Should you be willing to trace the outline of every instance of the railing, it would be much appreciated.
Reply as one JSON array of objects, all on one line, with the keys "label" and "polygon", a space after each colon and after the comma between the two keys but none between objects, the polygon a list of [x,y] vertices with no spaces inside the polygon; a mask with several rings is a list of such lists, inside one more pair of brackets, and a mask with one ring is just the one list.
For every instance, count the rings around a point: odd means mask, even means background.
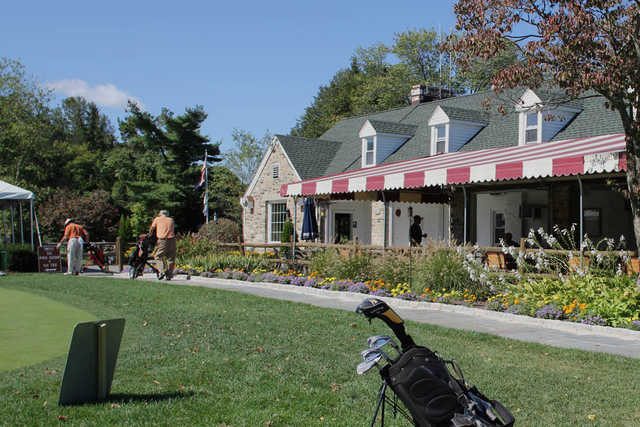
[{"label": "railing", "polygon": [[[348,244],[330,244],[302,242],[298,241],[287,243],[265,243],[253,242],[217,243],[217,247],[224,251],[237,251],[243,255],[253,250],[264,251],[273,250],[276,256],[272,258],[267,258],[268,262],[278,265],[285,265],[293,267],[304,267],[310,264],[309,258],[313,252],[330,249],[335,249],[344,256],[352,256],[356,254],[370,254],[375,256],[410,257],[418,258],[427,256],[437,250],[439,246],[403,246],[385,247],[377,245],[363,245],[355,241]],[[589,262],[590,257],[596,255],[609,256],[626,255],[631,259],[627,268],[636,273],[640,272],[640,262],[637,251],[587,251],[526,248],[525,239],[521,239],[520,244],[515,251],[527,253],[537,253],[541,251],[546,255],[574,256],[576,267],[582,267]],[[92,242],[103,250],[108,264],[116,265],[122,267],[125,262],[122,255],[124,251],[136,243],[130,242],[123,244],[118,240],[114,242]],[[490,267],[501,270],[506,270],[507,260],[502,247],[479,247],[478,251],[484,254],[484,261],[488,263]]]}]

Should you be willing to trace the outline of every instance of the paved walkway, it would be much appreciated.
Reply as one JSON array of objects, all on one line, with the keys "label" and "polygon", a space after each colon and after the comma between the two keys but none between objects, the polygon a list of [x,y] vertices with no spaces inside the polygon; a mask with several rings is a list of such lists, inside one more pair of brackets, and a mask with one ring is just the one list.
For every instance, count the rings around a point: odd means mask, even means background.
[{"label": "paved walkway", "polygon": [[[413,302],[392,298],[382,298],[404,319],[422,323],[434,324],[452,328],[482,332],[523,341],[536,342],[553,346],[616,354],[640,359],[640,332],[617,328],[584,325],[576,323],[535,318],[447,304]],[[269,283],[257,283],[213,278],[193,277],[189,280],[183,275],[178,275],[170,282],[163,282],[171,285],[196,286],[240,292],[268,298],[278,299],[309,304],[316,306],[352,311],[367,296],[362,294],[324,290]],[[145,274],[142,280],[157,281],[154,274]],[[129,279],[126,273],[116,273],[112,277]],[[89,276],[104,276],[104,274],[83,273]]]}]

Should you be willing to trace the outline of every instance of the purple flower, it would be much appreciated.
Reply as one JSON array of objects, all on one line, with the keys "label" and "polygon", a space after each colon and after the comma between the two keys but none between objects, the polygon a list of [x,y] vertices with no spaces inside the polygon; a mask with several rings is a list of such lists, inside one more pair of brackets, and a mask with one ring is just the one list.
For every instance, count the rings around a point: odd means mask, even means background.
[{"label": "purple flower", "polygon": [[373,292],[370,292],[370,295],[379,296],[389,296],[388,292],[383,289],[379,289]]},{"label": "purple flower", "polygon": [[317,287],[318,283],[318,280],[314,278],[312,278],[306,280],[303,285],[305,287]]},{"label": "purple flower", "polygon": [[550,304],[542,307],[536,311],[535,315],[537,318],[554,319],[562,319],[564,316],[563,311]]},{"label": "purple flower", "polygon": [[293,285],[298,286],[304,286],[307,280],[307,278],[303,276],[301,277],[294,277],[291,281],[290,283]]},{"label": "purple flower", "polygon": [[415,301],[417,298],[416,294],[414,292],[410,291],[399,295],[395,298],[403,299],[404,300]]},{"label": "purple flower", "polygon": [[361,282],[356,282],[358,283],[353,283],[348,286],[347,289],[348,292],[362,293],[366,293],[365,294],[369,292],[369,288],[368,287],[365,283]]},{"label": "purple flower", "polygon": [[603,326],[606,325],[607,321],[600,316],[598,315],[589,315],[579,321],[581,322],[580,323],[591,325]]}]

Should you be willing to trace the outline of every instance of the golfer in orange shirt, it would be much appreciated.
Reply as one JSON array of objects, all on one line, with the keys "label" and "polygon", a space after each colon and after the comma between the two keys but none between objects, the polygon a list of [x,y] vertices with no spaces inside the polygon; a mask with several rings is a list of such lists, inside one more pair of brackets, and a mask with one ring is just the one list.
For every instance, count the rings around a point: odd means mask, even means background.
[{"label": "golfer in orange shirt", "polygon": [[68,239],[67,248],[67,260],[68,270],[64,275],[78,275],[82,268],[82,257],[83,243],[88,240],[88,234],[84,228],[80,225],[75,223],[73,219],[67,218],[65,222],[65,229],[63,237],[57,245],[59,249],[66,238]]},{"label": "golfer in orange shirt", "polygon": [[154,218],[149,230],[149,233],[157,237],[157,241],[155,251],[155,257],[160,260],[162,275],[160,279],[164,278],[171,281],[175,264],[176,250],[176,242],[174,229],[176,224],[173,219],[169,216],[169,212],[165,210],[161,210],[158,216]]}]

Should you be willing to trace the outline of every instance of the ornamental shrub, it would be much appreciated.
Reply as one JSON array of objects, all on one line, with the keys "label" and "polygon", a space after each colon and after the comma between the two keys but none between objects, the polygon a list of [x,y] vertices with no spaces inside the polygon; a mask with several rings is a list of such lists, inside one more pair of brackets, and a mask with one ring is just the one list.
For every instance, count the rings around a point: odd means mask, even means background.
[{"label": "ornamental shrub", "polygon": [[412,291],[420,296],[426,288],[449,291],[459,291],[463,292],[466,290],[477,295],[486,293],[483,286],[478,282],[471,279],[469,274],[463,263],[464,257],[454,249],[450,248],[438,248],[431,255],[424,259],[420,259],[414,266],[415,271],[412,281]]},{"label": "ornamental shrub", "polygon": [[8,270],[18,272],[33,272],[37,271],[38,262],[36,253],[29,246],[17,245],[10,245],[4,248],[8,253]]},{"label": "ornamental shrub", "polygon": [[616,327],[623,326],[629,326],[632,322],[637,320],[640,312],[640,294],[633,279],[628,275],[603,276],[587,275],[582,277],[576,274],[559,279],[546,278],[521,282],[517,285],[509,285],[504,293],[499,296],[501,301],[500,309],[504,310],[515,304],[525,307],[526,314],[537,317],[552,318],[561,318],[588,324],[604,324]]},{"label": "ornamental shrub", "polygon": [[235,222],[226,218],[220,218],[215,221],[212,221],[208,224],[204,224],[197,233],[200,237],[217,242],[228,243],[237,243],[241,238],[241,233],[240,226]]}]

